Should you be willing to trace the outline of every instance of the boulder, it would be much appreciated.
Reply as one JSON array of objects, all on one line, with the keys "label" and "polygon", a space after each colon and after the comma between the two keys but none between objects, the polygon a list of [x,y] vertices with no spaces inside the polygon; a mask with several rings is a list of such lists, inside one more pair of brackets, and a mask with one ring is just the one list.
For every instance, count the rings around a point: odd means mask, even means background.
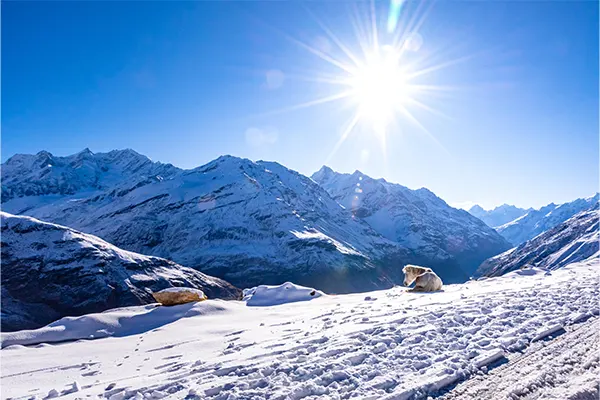
[{"label": "boulder", "polygon": [[172,288],[168,288],[152,294],[156,301],[166,306],[170,306],[175,305],[201,301],[206,300],[207,298],[203,291],[198,289],[181,287],[174,287]]}]

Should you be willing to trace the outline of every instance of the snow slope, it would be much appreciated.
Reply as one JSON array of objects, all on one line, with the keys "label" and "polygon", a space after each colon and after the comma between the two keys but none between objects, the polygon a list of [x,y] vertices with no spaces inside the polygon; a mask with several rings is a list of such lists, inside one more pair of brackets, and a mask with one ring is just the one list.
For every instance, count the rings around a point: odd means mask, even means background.
[{"label": "snow slope", "polygon": [[508,249],[510,245],[491,228],[465,211],[453,208],[427,189],[411,190],[398,184],[389,183],[383,179],[373,179],[357,170],[352,174],[337,173],[325,166],[311,177],[327,190],[331,196],[351,212],[358,219],[364,220],[374,229],[388,239],[395,241],[410,249],[422,259],[415,263],[433,267],[445,282],[462,282],[473,273],[478,265],[485,259]]},{"label": "snow slope", "polygon": [[1,211],[2,239],[2,305],[1,322],[3,331],[8,331],[42,326],[63,316],[70,316],[102,311],[114,307],[137,305],[154,302],[151,292],[174,286],[201,288],[210,297],[239,298],[241,291],[220,279],[214,278],[164,259],[145,256],[120,249],[94,236],[85,234],[69,228],[40,221],[29,217],[16,216]]},{"label": "snow slope", "polygon": [[488,374],[482,374],[466,382],[459,384],[457,388],[438,399],[441,400],[483,399],[490,400],[523,399],[566,400],[597,400],[600,396],[600,341],[597,336],[600,331],[600,321],[595,321],[583,324],[579,324],[549,343],[541,341],[531,346],[521,355],[513,357],[510,361],[494,369]]},{"label": "snow slope", "polygon": [[537,210],[532,210],[515,220],[498,227],[496,229],[504,238],[514,245],[518,245],[554,227],[567,220],[579,212],[586,210],[593,206],[598,207],[599,194],[595,194],[593,197],[577,199],[571,202],[558,205],[552,203]]},{"label": "snow slope", "polygon": [[[229,156],[223,156],[199,168],[152,176],[130,172],[127,179],[112,179],[106,188],[87,185],[83,191],[53,193],[48,195],[15,197],[3,202],[3,209],[12,213],[29,215],[96,235],[122,248],[144,254],[167,258],[181,264],[227,280],[237,285],[279,284],[289,280],[328,291],[342,292],[390,287],[400,279],[398,267],[410,261],[408,250],[376,233],[364,222],[355,220],[321,188],[310,179],[277,163],[252,161]],[[6,182],[18,182],[11,169],[2,169]],[[111,153],[90,155],[91,159],[106,160]],[[149,172],[164,165],[143,163]],[[46,189],[46,183],[42,178],[37,185]],[[114,159],[126,158],[128,153]],[[111,172],[118,167],[107,167]]]},{"label": "snow slope", "polygon": [[504,204],[491,210],[485,210],[477,204],[468,210],[470,214],[478,218],[491,227],[498,227],[514,220],[533,210],[534,209],[525,209],[519,208],[513,205]]},{"label": "snow slope", "polygon": [[[398,288],[364,294],[322,296],[307,302],[297,302],[269,307],[250,307],[240,301],[207,300],[201,303],[171,307],[131,307],[89,316],[87,320],[66,321],[38,330],[2,334],[3,349],[1,370],[3,398],[25,398],[64,395],[65,399],[93,397],[120,399],[167,398],[174,399],[423,399],[447,390],[456,383],[487,371],[542,341],[599,319],[598,262],[594,260],[567,266],[550,274],[536,269],[526,275],[517,270],[502,277],[445,286],[444,291],[433,294],[414,293]],[[33,343],[46,340],[51,331],[54,340],[61,337],[88,339],[92,328],[107,338],[23,347],[17,343]],[[575,354],[570,357],[571,362],[585,362]]]},{"label": "snow slope", "polygon": [[552,270],[562,267],[571,263],[600,257],[600,212],[596,206],[586,211],[582,211],[561,224],[506,252],[485,261],[478,269],[477,274],[485,276],[499,276],[526,266],[533,266]]}]

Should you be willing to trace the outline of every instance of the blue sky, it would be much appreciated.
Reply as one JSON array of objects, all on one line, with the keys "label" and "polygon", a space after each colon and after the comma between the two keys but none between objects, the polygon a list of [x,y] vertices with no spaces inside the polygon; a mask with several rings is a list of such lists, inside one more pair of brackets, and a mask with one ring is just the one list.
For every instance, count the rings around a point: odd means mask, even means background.
[{"label": "blue sky", "polygon": [[[451,204],[478,203],[486,207],[507,203],[530,207],[592,195],[598,188],[598,3],[590,1],[551,1],[437,2],[430,8],[414,1],[403,5],[395,32],[387,31],[389,3],[312,2],[3,2],[2,13],[2,162],[15,153],[35,153],[43,149],[58,155],[68,155],[87,147],[96,152],[129,147],[156,160],[191,169],[223,154],[276,161],[309,175],[326,163],[337,171],[350,172],[357,170],[414,188],[427,187]],[[376,17],[379,44],[390,44],[395,34],[409,35],[418,45],[404,52],[401,62],[422,73],[417,82],[435,89],[418,100],[427,107],[406,107],[426,131],[401,115],[386,131],[385,146],[368,124],[360,123],[333,154],[332,150],[357,109],[353,98],[282,112],[273,112],[339,92],[340,87],[314,78],[342,76],[345,72],[301,46],[298,41],[347,66],[351,61],[328,34],[333,33],[354,55],[362,55],[353,20],[365,29],[358,36],[366,40],[372,8]],[[418,28],[408,22],[423,20]]]}]

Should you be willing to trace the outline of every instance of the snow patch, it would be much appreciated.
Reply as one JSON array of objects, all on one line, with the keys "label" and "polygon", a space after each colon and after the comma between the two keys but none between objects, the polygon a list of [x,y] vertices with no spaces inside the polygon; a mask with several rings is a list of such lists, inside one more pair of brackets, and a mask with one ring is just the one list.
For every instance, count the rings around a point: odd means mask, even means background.
[{"label": "snow patch", "polygon": [[324,293],[315,289],[294,284],[290,282],[285,283],[277,286],[262,285],[252,288],[243,290],[243,300],[249,306],[270,306],[302,301],[309,301],[319,297],[324,296]]}]

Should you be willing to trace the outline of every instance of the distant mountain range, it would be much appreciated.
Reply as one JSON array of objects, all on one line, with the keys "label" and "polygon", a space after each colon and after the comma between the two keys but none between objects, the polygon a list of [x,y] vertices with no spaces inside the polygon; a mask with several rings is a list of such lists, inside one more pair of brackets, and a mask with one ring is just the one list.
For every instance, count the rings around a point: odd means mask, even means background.
[{"label": "distant mountain range", "polygon": [[469,209],[468,212],[481,220],[489,226],[494,228],[503,225],[516,219],[524,215],[533,210],[532,208],[528,209],[524,209],[511,205],[504,204],[491,210],[485,210],[478,205],[476,205]]},{"label": "distant mountain range", "polygon": [[513,221],[501,226],[497,227],[497,231],[505,238],[514,245],[518,245],[560,224],[580,212],[588,209],[598,203],[599,195],[597,194],[587,198],[577,199],[571,202],[557,205],[552,203],[537,210],[533,210]]},{"label": "distant mountain range", "polygon": [[[509,205],[504,205],[496,208],[490,211],[485,211],[479,206],[473,206],[468,212],[481,219],[489,225],[494,227],[505,239],[515,246],[517,246],[554,227],[567,220],[579,212],[587,210],[599,201],[599,193],[587,198],[577,199],[573,201],[558,205],[551,203],[539,209],[529,209],[525,210]],[[502,224],[498,223],[514,216],[518,215],[513,219]]]},{"label": "distant mountain range", "polygon": [[2,291],[2,301],[1,326],[3,331],[38,328],[64,316],[71,316],[104,311],[111,308],[144,304],[154,302],[151,293],[171,286],[201,287],[210,298],[239,298],[241,291],[223,280],[212,277],[161,258],[145,256],[120,249],[92,235],[85,234],[66,227],[40,221],[30,217],[12,215],[1,211],[2,243],[2,273],[1,277]]},{"label": "distant mountain range", "polygon": [[499,276],[523,267],[532,266],[553,270],[572,263],[600,257],[600,232],[599,228],[600,218],[597,202],[587,209],[578,213],[564,222],[506,252],[486,260],[478,269],[477,275],[488,276]]},{"label": "distant mountain range", "polygon": [[[95,154],[87,149],[69,157],[57,157],[47,152],[30,155],[15,155],[2,165],[2,207],[4,211],[30,216],[96,235],[122,249],[165,258],[228,281],[242,287],[291,281],[337,293],[385,288],[402,281],[401,267],[406,263],[419,263],[433,266],[447,282],[465,281],[483,260],[508,249],[510,245],[492,229],[463,210],[454,209],[426,189],[413,191],[398,185],[372,179],[360,173],[349,176],[339,174],[339,185],[333,184],[326,168],[311,179],[274,162],[255,162],[230,156],[223,156],[203,166],[189,170],[155,162],[129,149]],[[359,207],[351,207],[352,193],[362,201]]]}]

